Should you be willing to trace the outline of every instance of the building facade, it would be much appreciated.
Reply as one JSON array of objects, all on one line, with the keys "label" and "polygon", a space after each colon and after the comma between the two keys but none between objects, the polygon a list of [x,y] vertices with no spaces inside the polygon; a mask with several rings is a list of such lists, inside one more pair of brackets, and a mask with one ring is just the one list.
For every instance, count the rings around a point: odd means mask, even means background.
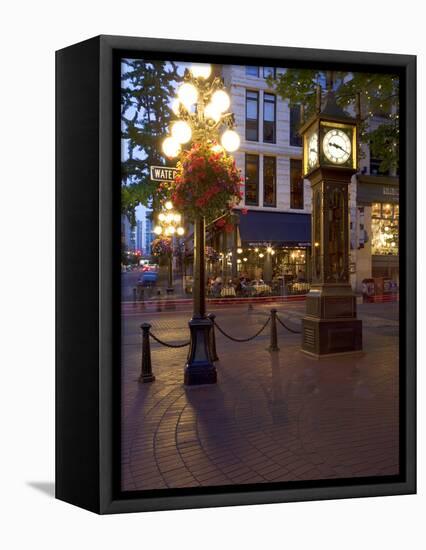
[{"label": "building facade", "polygon": [[144,236],[144,249],[145,255],[151,255],[151,244],[154,239],[153,225],[152,218],[152,211],[146,209],[145,213],[144,226],[145,231]]},{"label": "building facade", "polygon": [[276,68],[268,67],[223,65],[224,83],[231,97],[231,103],[235,118],[235,128],[241,139],[240,149],[233,155],[244,177],[243,199],[238,208],[247,210],[247,215],[241,215],[237,233],[230,242],[234,244],[230,257],[224,259],[234,276],[236,271],[251,278],[261,279],[286,291],[303,291],[310,276],[310,232],[311,190],[309,181],[302,179],[302,154],[301,139],[298,133],[300,110],[296,108],[290,108],[287,101],[282,100],[267,83],[268,76],[274,76]]},{"label": "building facade", "polygon": [[[244,178],[243,199],[237,210],[247,209],[247,216],[241,215],[235,236],[224,235],[216,244],[222,252],[222,274],[234,276],[244,274],[252,278],[261,278],[270,283],[278,280],[283,292],[304,292],[310,279],[311,211],[311,182],[302,178],[302,142],[298,134],[300,111],[278,96],[267,82],[267,78],[283,70],[271,67],[223,65],[222,73],[235,117],[235,129],[241,138],[241,146],[234,156]],[[365,289],[364,280],[377,279],[380,287],[380,278],[391,279],[395,285],[399,282],[398,267],[398,210],[399,181],[395,175],[380,173],[380,160],[371,158],[369,147],[363,144],[360,162],[360,172],[353,177],[349,188],[351,236],[350,267],[352,288],[361,294]],[[383,121],[378,118],[369,122],[373,125]]]},{"label": "building facade", "polygon": [[143,231],[143,223],[141,220],[137,220],[136,223],[136,248],[141,254],[144,252]]}]

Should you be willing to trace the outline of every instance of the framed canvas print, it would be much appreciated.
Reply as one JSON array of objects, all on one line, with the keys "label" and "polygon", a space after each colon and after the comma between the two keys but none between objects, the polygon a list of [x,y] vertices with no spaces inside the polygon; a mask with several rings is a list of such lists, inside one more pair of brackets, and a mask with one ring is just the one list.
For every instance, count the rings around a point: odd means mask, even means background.
[{"label": "framed canvas print", "polygon": [[102,36],[57,51],[57,251],[56,497],[98,513],[106,513],[415,493],[415,167],[416,81],[414,56]]}]

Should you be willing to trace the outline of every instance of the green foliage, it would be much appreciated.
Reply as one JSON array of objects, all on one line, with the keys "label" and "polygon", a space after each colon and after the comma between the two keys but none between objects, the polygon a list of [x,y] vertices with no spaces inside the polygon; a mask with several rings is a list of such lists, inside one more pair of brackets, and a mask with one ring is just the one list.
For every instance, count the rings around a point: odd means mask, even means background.
[{"label": "green foliage", "polygon": [[314,113],[316,101],[316,88],[319,83],[325,89],[326,83],[334,89],[338,104],[343,108],[355,110],[358,92],[361,98],[361,112],[363,121],[361,125],[360,137],[361,141],[370,145],[372,157],[382,160],[380,170],[398,169],[399,153],[399,79],[395,75],[368,73],[331,72],[325,73],[321,71],[293,69],[288,69],[282,74],[278,74],[276,80],[268,79],[269,85],[273,86],[282,98],[288,100],[291,105],[299,104],[304,106],[306,120]]},{"label": "green foliage", "polygon": [[165,160],[161,152],[161,144],[167,133],[169,124],[173,115],[169,104],[171,99],[175,94],[175,85],[183,79],[178,73],[176,63],[161,61],[149,61],[137,59],[124,60],[122,77],[121,100],[122,136],[126,150],[122,166],[122,212],[127,215],[131,223],[135,224],[135,209],[140,203],[157,211],[163,195],[157,183],[150,180],[149,165],[163,165]]}]

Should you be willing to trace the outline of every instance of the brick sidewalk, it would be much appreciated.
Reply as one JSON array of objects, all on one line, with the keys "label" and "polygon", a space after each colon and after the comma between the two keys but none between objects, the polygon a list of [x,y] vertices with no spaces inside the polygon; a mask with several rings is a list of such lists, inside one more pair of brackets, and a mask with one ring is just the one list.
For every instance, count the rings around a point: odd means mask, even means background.
[{"label": "brick sidewalk", "polygon": [[[256,483],[293,480],[309,480],[358,476],[388,475],[398,473],[398,350],[397,321],[376,316],[372,313],[364,315],[364,356],[316,361],[300,353],[300,335],[293,335],[279,328],[280,352],[272,353],[265,351],[270,338],[267,331],[253,341],[245,344],[232,343],[217,332],[217,346],[220,360],[217,364],[218,385],[184,388],[182,381],[187,349],[171,349],[152,344],[152,360],[156,381],[151,384],[137,384],[140,365],[140,337],[138,326],[145,318],[124,320],[124,347],[122,386],[123,415],[122,444],[122,489],[132,490]],[[264,323],[266,311],[244,312],[217,312],[217,319],[226,330],[239,337],[252,334]],[[178,342],[187,339],[187,313],[154,317],[152,330],[167,341]],[[296,310],[286,315],[295,325],[301,313]]]}]

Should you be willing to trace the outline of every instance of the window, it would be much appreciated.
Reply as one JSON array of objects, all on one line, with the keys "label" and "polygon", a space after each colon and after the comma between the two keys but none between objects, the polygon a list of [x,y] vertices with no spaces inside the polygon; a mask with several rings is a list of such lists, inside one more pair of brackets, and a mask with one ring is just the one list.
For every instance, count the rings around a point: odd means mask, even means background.
[{"label": "window", "polygon": [[274,67],[263,67],[263,76],[265,79],[269,77],[276,79],[276,68]]},{"label": "window", "polygon": [[399,213],[399,208],[397,204],[383,203],[372,203],[372,230],[371,249],[373,255],[398,255],[399,243],[399,225],[398,221]]},{"label": "window", "polygon": [[259,67],[257,66],[246,66],[246,75],[249,76],[259,77]]},{"label": "window", "polygon": [[251,141],[258,141],[259,138],[258,133],[258,113],[259,93],[256,91],[252,91],[246,90],[246,140]]},{"label": "window", "polygon": [[300,124],[300,105],[295,105],[290,107],[290,145],[295,146],[302,147],[302,139],[298,132]]},{"label": "window", "polygon": [[263,163],[263,179],[264,185],[263,194],[264,192],[263,205],[265,206],[276,207],[276,158],[274,157],[264,156]]},{"label": "window", "polygon": [[259,180],[259,156],[257,155],[246,154],[245,163],[245,205],[258,205],[259,200],[258,196]]},{"label": "window", "polygon": [[295,209],[304,209],[304,192],[303,194],[304,185],[302,173],[302,161],[298,159],[290,159],[290,208]]},{"label": "window", "polygon": [[264,106],[263,115],[264,119],[263,126],[263,141],[267,143],[276,143],[276,96],[268,93],[264,93]]}]

